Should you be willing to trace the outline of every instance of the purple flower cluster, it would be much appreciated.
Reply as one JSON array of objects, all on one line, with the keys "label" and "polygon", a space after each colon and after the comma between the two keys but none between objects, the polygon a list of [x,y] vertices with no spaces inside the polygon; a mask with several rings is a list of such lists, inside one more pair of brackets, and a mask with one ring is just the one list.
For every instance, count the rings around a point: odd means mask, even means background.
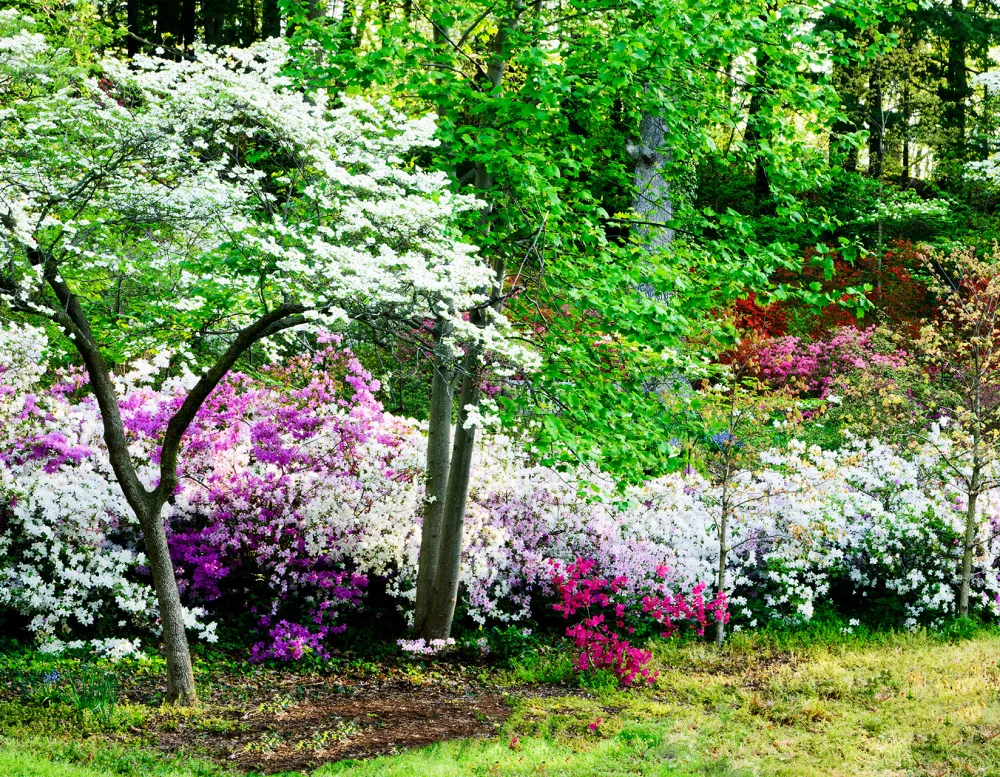
[{"label": "purple flower cluster", "polygon": [[[308,650],[323,656],[326,637],[344,631],[343,612],[360,609],[368,578],[351,570],[351,560],[337,550],[343,538],[328,523],[313,516],[314,492],[332,487],[354,491],[367,487],[360,479],[362,460],[371,467],[373,454],[386,479],[400,475],[389,470],[389,455],[398,442],[381,433],[382,409],[374,395],[378,385],[348,350],[339,348],[339,338],[329,337],[317,354],[295,358],[268,370],[263,381],[234,373],[216,389],[195,421],[186,446],[179,510],[171,521],[168,540],[184,597],[211,610],[213,603],[230,611],[235,606],[253,614],[268,637],[252,647],[254,659],[297,660]],[[138,411],[131,416],[133,430],[156,434],[161,415]]]}]

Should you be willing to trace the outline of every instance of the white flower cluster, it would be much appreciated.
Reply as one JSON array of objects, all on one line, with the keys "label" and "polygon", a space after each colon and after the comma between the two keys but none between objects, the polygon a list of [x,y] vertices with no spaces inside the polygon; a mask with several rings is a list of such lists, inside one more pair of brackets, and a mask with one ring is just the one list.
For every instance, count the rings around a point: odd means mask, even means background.
[{"label": "white flower cluster", "polygon": [[65,642],[55,637],[41,644],[39,651],[46,654],[58,655],[67,650],[86,650],[100,656],[115,661],[131,656],[142,656],[141,640],[137,639],[130,640],[121,638],[82,640],[74,640]]},{"label": "white flower cluster", "polygon": [[511,338],[507,319],[491,311],[485,328],[467,326],[461,313],[486,300],[494,275],[472,246],[461,241],[454,225],[458,213],[481,206],[477,198],[451,193],[445,174],[424,171],[410,163],[418,148],[434,145],[435,116],[409,120],[384,101],[375,104],[344,96],[333,106],[322,93],[308,97],[289,88],[280,71],[286,59],[286,42],[275,38],[247,49],[201,50],[194,59],[177,62],[141,56],[127,62],[107,59],[99,76],[71,78],[61,87],[59,61],[26,17],[3,12],[0,29],[0,67],[0,111],[7,129],[0,137],[0,255],[4,255],[0,302],[45,316],[54,314],[48,286],[56,275],[75,291],[82,284],[96,295],[115,287],[120,314],[107,334],[130,359],[157,348],[151,331],[195,332],[214,328],[221,312],[229,330],[283,304],[299,307],[313,319],[360,318],[406,326],[425,318],[452,317],[452,330],[466,340],[481,338],[493,352],[530,364],[535,356]]},{"label": "white flower cluster", "polygon": [[922,199],[911,190],[905,190],[899,193],[894,192],[877,201],[873,207],[866,205],[865,209],[858,211],[853,223],[859,225],[876,225],[880,223],[898,224],[914,222],[942,221],[951,218],[954,212],[954,206],[949,200],[941,198]]},{"label": "white flower cluster", "polygon": [[421,638],[413,640],[398,640],[397,643],[404,652],[416,655],[434,655],[457,643],[452,638],[446,639],[433,639],[428,642]]}]

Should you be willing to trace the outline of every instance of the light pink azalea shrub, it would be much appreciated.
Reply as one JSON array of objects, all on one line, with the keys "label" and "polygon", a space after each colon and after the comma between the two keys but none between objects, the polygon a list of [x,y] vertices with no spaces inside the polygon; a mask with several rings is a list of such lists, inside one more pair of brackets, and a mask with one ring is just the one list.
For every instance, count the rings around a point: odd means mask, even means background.
[{"label": "light pink azalea shrub", "polygon": [[794,336],[788,336],[766,339],[758,346],[756,355],[761,376],[770,386],[787,387],[824,397],[828,395],[835,379],[856,370],[866,370],[874,367],[897,368],[904,366],[908,357],[904,350],[885,351],[878,348],[874,342],[875,328],[859,329],[852,327],[839,327],[828,339],[810,340]]}]

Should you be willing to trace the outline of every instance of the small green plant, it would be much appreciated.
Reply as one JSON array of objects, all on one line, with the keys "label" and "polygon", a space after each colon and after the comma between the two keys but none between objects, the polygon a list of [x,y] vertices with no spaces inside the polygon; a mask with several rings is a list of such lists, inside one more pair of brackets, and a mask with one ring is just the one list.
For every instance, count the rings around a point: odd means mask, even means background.
[{"label": "small green plant", "polygon": [[347,740],[363,731],[364,727],[353,721],[336,718],[333,722],[333,727],[315,732],[310,738],[302,740],[296,744],[295,749],[322,753],[330,746]]},{"label": "small green plant", "polygon": [[605,669],[601,669],[592,671],[581,673],[578,678],[580,686],[598,695],[610,693],[616,691],[619,687],[620,683],[618,678],[613,671]]},{"label": "small green plant", "polygon": [[266,732],[256,741],[250,743],[244,748],[244,752],[249,753],[258,753],[264,755],[273,753],[285,744],[285,739],[280,732]]},{"label": "small green plant", "polygon": [[975,619],[967,617],[960,617],[944,623],[937,632],[939,638],[952,643],[967,641],[975,638],[983,632],[983,625]]},{"label": "small green plant", "polygon": [[566,651],[545,650],[541,648],[535,652],[531,652],[512,662],[510,674],[510,680],[514,683],[537,684],[562,684],[572,679],[576,674],[574,657]]},{"label": "small green plant", "polygon": [[66,673],[67,683],[63,700],[75,708],[83,715],[90,714],[103,726],[110,722],[118,702],[119,682],[114,673],[94,665],[82,665],[78,670]]},{"label": "small green plant", "polygon": [[272,699],[258,706],[259,711],[272,714],[277,714],[283,712],[295,704],[295,700],[288,693],[283,693],[277,695]]}]

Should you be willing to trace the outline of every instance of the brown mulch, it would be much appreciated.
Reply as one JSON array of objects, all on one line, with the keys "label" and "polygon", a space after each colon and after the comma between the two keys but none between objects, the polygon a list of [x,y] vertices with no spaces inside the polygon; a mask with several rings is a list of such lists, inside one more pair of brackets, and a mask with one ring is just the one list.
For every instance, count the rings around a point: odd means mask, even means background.
[{"label": "brown mulch", "polygon": [[366,758],[451,739],[484,737],[493,734],[508,716],[510,708],[504,695],[495,693],[459,694],[435,687],[384,687],[363,690],[350,697],[338,689],[333,693],[318,692],[314,697],[291,703],[286,695],[276,694],[274,703],[265,703],[241,713],[238,707],[225,710],[216,718],[197,717],[183,722],[170,717],[154,728],[157,746],[174,754],[184,749],[240,768],[258,770],[267,773],[311,769],[330,761]]},{"label": "brown mulch", "polygon": [[[412,668],[384,664],[362,670],[322,675],[302,675],[269,670],[249,674],[217,675],[202,686],[203,709],[195,713],[162,708],[141,730],[132,732],[171,756],[183,752],[242,769],[269,773],[313,769],[326,762],[376,757],[451,739],[492,737],[511,713],[511,701],[519,695],[552,696],[585,695],[582,691],[561,686],[499,687],[477,667],[439,664],[431,671],[413,672]],[[128,695],[138,702],[144,696],[137,683]]]}]

